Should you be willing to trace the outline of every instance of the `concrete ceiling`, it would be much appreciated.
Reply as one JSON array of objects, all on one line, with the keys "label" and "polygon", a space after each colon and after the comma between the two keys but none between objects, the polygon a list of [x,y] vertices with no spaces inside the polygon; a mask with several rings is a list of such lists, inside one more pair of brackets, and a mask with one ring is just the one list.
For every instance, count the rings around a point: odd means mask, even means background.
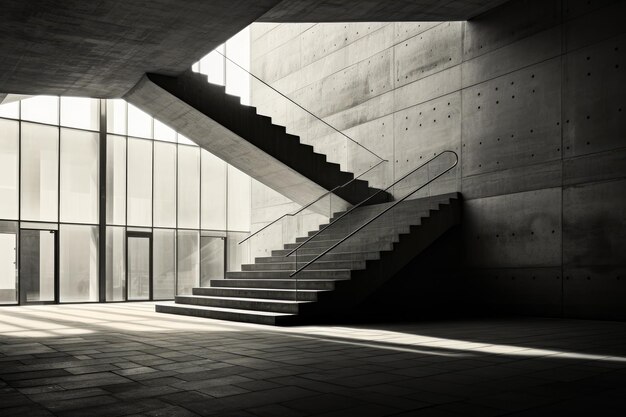
[{"label": "concrete ceiling", "polygon": [[313,22],[466,20],[500,4],[505,0],[476,1],[464,0],[393,0],[154,0],[4,0],[0,15],[0,92],[29,95],[43,94],[108,98],[121,97],[133,87],[146,72],[176,76],[188,69],[193,63],[255,20],[270,22]]},{"label": "concrete ceiling", "polygon": [[442,21],[467,20],[507,1],[508,0],[486,0],[482,1],[474,0],[283,0],[281,3],[263,15],[259,20],[265,22],[347,22],[370,21]]},{"label": "concrete ceiling", "polygon": [[188,69],[193,63],[255,20],[281,0],[69,0],[6,0],[1,3],[0,20],[0,93],[71,95],[105,98],[120,97],[136,84],[146,72],[176,75]]}]

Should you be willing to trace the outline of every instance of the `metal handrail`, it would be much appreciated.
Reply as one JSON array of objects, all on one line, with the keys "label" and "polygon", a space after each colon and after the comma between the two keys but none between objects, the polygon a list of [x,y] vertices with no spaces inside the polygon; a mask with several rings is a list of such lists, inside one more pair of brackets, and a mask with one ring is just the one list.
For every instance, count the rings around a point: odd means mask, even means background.
[{"label": "metal handrail", "polygon": [[[446,153],[452,153],[455,158],[454,164],[410,193],[398,200],[381,212],[333,245],[325,250],[320,254],[300,268],[297,268],[297,260],[296,263],[296,270],[290,274],[290,278],[303,270],[316,261],[341,244],[390,210],[403,201],[435,180],[448,172],[458,165],[458,161],[459,161],[457,153],[451,150],[446,150],[435,156],[399,179],[385,189],[379,191],[386,191],[397,184],[435,159]],[[289,256],[300,248],[309,241],[332,225],[337,223],[340,219],[355,209],[364,202],[368,200],[367,199],[352,208],[338,218],[335,222],[331,223],[326,227],[308,239],[284,257]]]},{"label": "metal handrail", "polygon": [[385,160],[382,160],[358,176],[352,179],[344,184],[337,186],[331,190],[330,190],[325,193],[293,213],[288,213],[284,214],[270,223],[266,225],[249,236],[237,243],[241,244],[248,240],[257,234],[281,220],[286,217],[293,217],[314,204],[320,200],[328,195],[333,193],[337,190],[346,186],[358,179],[372,170],[381,164],[389,161]]},{"label": "metal handrail", "polygon": [[385,162],[385,159],[381,157],[333,126],[301,105],[293,100],[283,93],[279,91],[263,80],[249,71],[239,64],[220,52],[216,50],[214,51],[233,64],[266,86],[304,111],[343,136],[368,152],[380,160]]},{"label": "metal handrail", "polygon": [[369,197],[365,199],[338,217],[333,223],[329,223],[324,229],[322,229],[307,239],[294,249],[288,253],[285,257],[289,256],[298,250],[303,246],[323,232],[332,225],[338,222],[342,218],[371,199],[377,196],[379,193],[387,191],[398,183],[406,178],[429,163],[443,154],[450,152],[454,154],[458,163],[458,158],[457,154],[453,151],[447,150],[433,157],[408,173],[390,185],[386,188],[378,191]]}]

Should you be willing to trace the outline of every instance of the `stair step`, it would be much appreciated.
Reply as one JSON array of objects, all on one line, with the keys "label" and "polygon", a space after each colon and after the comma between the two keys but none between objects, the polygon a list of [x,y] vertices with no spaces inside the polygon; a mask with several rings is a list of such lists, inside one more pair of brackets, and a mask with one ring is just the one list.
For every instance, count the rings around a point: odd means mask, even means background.
[{"label": "stair step", "polygon": [[[325,254],[324,260],[329,261],[342,261],[375,260],[380,258],[380,253],[376,251],[372,251],[370,252],[354,252],[332,253]],[[279,256],[259,257],[255,258],[255,264],[268,263],[272,263],[289,261],[293,261],[295,258],[295,254],[289,257]],[[307,262],[313,259],[317,255],[302,255],[298,254],[298,261]]]},{"label": "stair step", "polygon": [[297,280],[290,278],[288,279],[218,279],[210,280],[210,284],[212,288],[250,288],[273,289],[288,289],[309,290],[334,290],[337,283],[348,280],[342,279],[337,279]]},{"label": "stair step", "polygon": [[[233,278],[236,279],[285,279],[289,278],[292,271],[280,270],[268,270],[266,271],[234,271],[226,272],[226,278],[229,279]],[[336,270],[304,270],[298,274],[298,280],[311,279],[327,279],[331,278],[348,279],[351,277],[351,271],[347,269],[338,269]]]},{"label": "stair step", "polygon": [[[410,232],[410,225],[400,227],[387,227],[371,228],[367,227],[358,232],[361,236],[373,237],[376,236],[386,236],[384,237],[408,233]],[[337,240],[342,238],[362,225],[357,223],[349,226],[345,231],[338,230],[338,228],[332,227],[319,233],[315,239],[326,240]],[[302,243],[318,232],[314,231],[315,232],[309,232],[309,235],[305,237],[296,237],[296,243]]]},{"label": "stair step", "polygon": [[[393,249],[393,242],[356,243],[351,240],[340,245],[336,248],[330,251],[328,254],[348,252],[357,252],[388,251]],[[323,247],[307,247],[300,248],[297,252],[298,256],[303,255],[317,255],[328,249]],[[291,249],[282,249],[280,250],[273,250],[271,253],[272,256],[285,256],[293,250]],[[291,256],[295,256],[295,253]]]},{"label": "stair step", "polygon": [[[309,242],[308,242],[306,247],[313,248],[324,247],[328,247],[335,243],[337,243],[340,239],[323,240],[319,239],[315,239]],[[283,245],[284,249],[289,249],[289,250],[297,248],[301,244],[299,243],[288,243]]]},{"label": "stair step", "polygon": [[[310,270],[343,269],[358,270],[366,268],[366,261],[319,261],[307,268]],[[242,265],[242,271],[248,271],[280,270],[288,270],[292,271],[296,269],[296,262],[294,261],[295,257],[291,257],[289,261],[270,263],[264,263],[246,264]],[[298,261],[298,266],[303,266],[307,261],[303,261],[300,257]]]},{"label": "stair step", "polygon": [[293,289],[251,288],[239,287],[201,287],[193,289],[193,295],[226,297],[245,298],[267,299],[284,300],[313,301],[317,301],[318,294],[324,291],[316,290],[307,290],[299,289],[296,291]]},{"label": "stair step", "polygon": [[156,305],[156,311],[158,312],[208,318],[231,321],[253,323],[271,325],[276,325],[281,323],[281,319],[288,319],[295,316],[291,314],[272,312],[225,308],[201,306],[197,305],[186,305],[176,304],[172,302],[160,303]]},{"label": "stair step", "polygon": [[[401,227],[414,224],[421,218],[429,216],[431,210],[436,210],[440,204],[425,209],[405,211],[398,211],[398,206],[394,209],[386,213],[377,219],[372,221],[366,228],[370,229]],[[383,211],[383,208],[368,212],[358,212],[363,209],[362,206],[346,217],[335,216],[330,219],[330,223],[333,229],[338,230],[343,230],[346,228],[353,228],[358,225],[361,225],[372,219]],[[318,226],[318,230],[311,231],[310,233],[317,233],[317,231],[327,228],[329,223],[323,223]]]},{"label": "stair step", "polygon": [[[398,241],[398,235],[394,235],[370,236],[366,235],[362,236],[360,234],[356,234],[348,239],[353,243],[364,244],[380,242],[392,243]],[[340,241],[347,235],[346,233],[342,238],[332,239],[327,239],[322,235],[318,236],[307,242],[303,248],[327,248]],[[294,249],[300,246],[303,243],[289,243],[284,245],[284,249]],[[352,231],[357,229],[355,227]]]},{"label": "stair step", "polygon": [[[455,200],[459,198],[459,193],[449,193],[447,194],[408,200],[393,209],[393,212],[399,214],[406,216],[413,216],[417,213],[424,213],[428,214],[428,210],[437,209],[440,204],[449,204],[451,200]],[[363,219],[368,218],[375,214],[379,213],[394,202],[386,202],[381,204],[361,206],[354,210],[349,216],[354,219]],[[345,213],[345,211],[334,212],[330,220],[332,222]]]},{"label": "stair step", "polygon": [[[438,209],[439,205],[428,208],[428,210],[424,210],[405,212],[395,212],[395,208],[376,219],[366,226],[367,229],[374,229],[400,227],[411,225],[419,224],[421,219],[430,215],[432,210]],[[366,223],[382,212],[382,210],[378,210],[370,213],[353,213],[341,218],[331,218],[331,229],[344,231],[348,229],[353,229]],[[327,228],[328,224],[320,224],[318,231]]]},{"label": "stair step", "polygon": [[258,311],[267,311],[285,313],[297,314],[299,309],[299,304],[306,303],[310,301],[298,301],[290,300],[268,299],[242,298],[231,297],[209,296],[183,295],[175,297],[175,302],[179,304],[186,304],[199,305],[213,307],[229,308]]}]

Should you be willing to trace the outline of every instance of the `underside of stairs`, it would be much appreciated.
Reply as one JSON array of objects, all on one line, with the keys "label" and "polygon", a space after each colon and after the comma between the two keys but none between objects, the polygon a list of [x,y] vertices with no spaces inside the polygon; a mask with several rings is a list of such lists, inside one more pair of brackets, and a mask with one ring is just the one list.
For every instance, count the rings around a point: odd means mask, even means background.
[{"label": "underside of stairs", "polygon": [[[132,104],[157,118],[193,140],[200,146],[259,181],[301,205],[305,205],[338,186],[351,182],[336,191],[337,198],[333,202],[333,206],[344,209],[376,194],[368,203],[375,204],[390,201],[389,195],[369,186],[366,180],[355,179],[355,174],[341,170],[339,164],[329,162],[325,155],[315,152],[313,146],[303,144],[298,136],[287,134],[285,127],[273,124],[271,118],[258,114],[255,107],[243,105],[238,97],[226,93],[225,87],[208,83],[206,75],[189,71],[178,77],[150,74],[146,74],[142,79],[124,98]],[[321,214],[327,215],[328,202],[310,208]],[[372,155],[372,165],[378,160]]]},{"label": "underside of stairs", "polygon": [[[272,251],[271,256],[256,258],[254,264],[242,265],[242,271],[227,272],[225,279],[212,279],[209,287],[194,288],[192,294],[177,296],[174,302],[157,304],[156,310],[160,312],[236,321],[275,325],[291,325],[314,321],[318,318],[339,315],[357,306],[450,229],[460,223],[461,201],[458,192],[402,202],[304,270],[291,277],[296,265],[294,255],[286,257],[289,252],[309,237],[302,237],[280,249]],[[298,252],[298,266],[310,261],[349,233],[375,216],[392,203],[387,203],[358,208],[339,220],[342,213],[335,213],[330,225],[320,225],[322,232]],[[308,232],[310,237],[320,230]]]}]

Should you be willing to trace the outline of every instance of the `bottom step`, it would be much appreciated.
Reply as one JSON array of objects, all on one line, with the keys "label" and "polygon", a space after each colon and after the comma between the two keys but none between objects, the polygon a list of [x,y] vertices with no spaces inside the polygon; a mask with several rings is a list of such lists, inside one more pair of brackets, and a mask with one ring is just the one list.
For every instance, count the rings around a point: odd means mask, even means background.
[{"label": "bottom step", "polygon": [[169,303],[162,303],[156,304],[155,308],[156,312],[208,318],[231,321],[273,325],[283,325],[288,324],[295,315],[291,314],[283,313],[225,308],[193,305],[177,304],[173,302]]}]

